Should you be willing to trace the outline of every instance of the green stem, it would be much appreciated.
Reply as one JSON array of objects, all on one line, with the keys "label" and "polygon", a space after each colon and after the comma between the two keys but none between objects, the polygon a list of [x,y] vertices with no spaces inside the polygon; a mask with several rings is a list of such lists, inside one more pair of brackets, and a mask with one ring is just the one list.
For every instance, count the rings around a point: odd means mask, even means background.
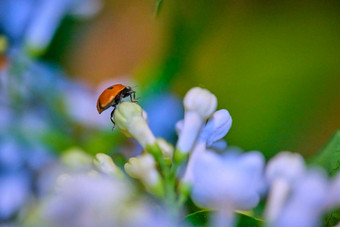
[{"label": "green stem", "polygon": [[175,183],[172,179],[172,175],[173,175],[170,170],[170,168],[165,162],[163,158],[162,153],[158,145],[154,144],[146,147],[146,150],[153,155],[160,167],[164,182],[165,198],[165,202],[167,206],[174,215],[176,215],[176,198],[175,187]]},{"label": "green stem", "polygon": [[180,207],[182,207],[187,200],[189,196],[191,189],[191,185],[187,183],[183,182],[180,182],[178,188],[179,198],[177,202],[177,206]]}]

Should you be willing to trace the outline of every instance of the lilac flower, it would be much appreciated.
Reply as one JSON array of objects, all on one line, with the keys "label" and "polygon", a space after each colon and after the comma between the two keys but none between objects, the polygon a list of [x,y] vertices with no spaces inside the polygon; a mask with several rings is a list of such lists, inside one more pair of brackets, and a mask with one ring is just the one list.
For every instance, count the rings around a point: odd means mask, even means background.
[{"label": "lilac flower", "polygon": [[157,101],[153,98],[148,99],[145,101],[141,99],[141,104],[143,105],[143,109],[148,113],[148,120],[149,126],[152,131],[156,137],[161,137],[169,141],[169,140],[173,138],[174,134],[174,127],[175,123],[181,119],[183,112],[183,108],[181,105],[181,101],[176,97],[169,93],[165,92],[163,93],[157,94]]},{"label": "lilac flower", "polygon": [[142,183],[143,183],[147,190],[159,197],[164,196],[162,180],[156,168],[156,163],[152,155],[146,153],[136,157],[130,158],[129,160],[124,166],[126,173],[132,177],[138,179],[140,179]]},{"label": "lilac flower", "polygon": [[284,152],[280,152],[268,162],[266,169],[266,178],[270,187],[270,190],[267,203],[265,212],[266,220],[270,223],[275,220],[278,216],[292,188],[303,176],[305,172],[305,165],[302,156],[296,153]]},{"label": "lilac flower", "polygon": [[58,191],[44,198],[43,202],[35,209],[38,215],[36,218],[26,219],[24,223],[35,226],[123,226],[174,226],[174,220],[171,220],[162,207],[155,204],[149,200],[143,197],[137,197],[134,191],[133,185],[125,181],[105,175],[98,174],[96,175],[81,174],[64,175],[63,180],[59,180]]},{"label": "lilac flower", "polygon": [[25,160],[27,164],[27,165],[31,170],[39,172],[39,171],[43,170],[46,166],[50,164],[54,161],[56,157],[52,154],[51,150],[50,150],[38,141],[31,141],[30,148],[29,150],[26,150],[25,155]]},{"label": "lilac flower", "polygon": [[58,190],[58,194],[53,194],[50,198],[48,197],[43,202],[43,208],[40,219],[40,220],[44,222],[39,224],[58,226],[94,226],[99,223],[104,226],[108,226],[115,222],[117,212],[114,211],[127,201],[130,195],[131,191],[130,187],[123,182],[115,180],[107,176],[93,176],[81,174],[78,175],[70,175],[67,180],[59,181]]},{"label": "lilac flower", "polygon": [[339,181],[337,177],[331,182],[323,171],[319,169],[307,169],[301,156],[297,154],[286,152],[281,152],[269,161],[266,171],[266,176],[270,186],[270,190],[265,213],[269,226],[288,226],[307,227],[320,226],[323,214],[328,210],[336,207],[339,203]]},{"label": "lilac flower", "polygon": [[232,123],[232,119],[228,111],[224,109],[215,112],[209,120],[199,137],[199,141],[205,141],[207,146],[207,147],[211,146],[217,141],[218,141],[224,137],[228,132],[231,127]]},{"label": "lilac flower", "polygon": [[196,87],[189,90],[184,99],[185,114],[184,117],[183,126],[178,139],[176,147],[175,158],[178,162],[182,162],[190,152],[193,148],[194,145],[205,122],[214,112],[216,110],[217,102],[216,96],[209,92],[208,90]]},{"label": "lilac flower", "polygon": [[293,187],[289,198],[283,208],[281,213],[277,217],[277,219],[273,222],[273,226],[282,227],[288,226],[297,227],[313,227],[320,226],[321,219],[326,207],[328,188],[329,184],[328,180],[326,176],[323,172],[315,170],[310,170],[301,178],[296,183]]},{"label": "lilac flower", "polygon": [[113,161],[110,156],[107,155],[102,153],[97,153],[99,154],[96,154],[94,159],[93,162],[95,167],[103,173],[113,177],[123,178],[124,176],[123,172],[117,167]]},{"label": "lilac flower", "polygon": [[225,208],[233,210],[249,210],[256,206],[260,198],[260,193],[262,190],[263,179],[262,179],[264,164],[264,157],[258,152],[249,152],[244,154],[240,154],[229,152],[223,155],[216,154],[211,151],[206,151],[198,156],[194,168],[194,173],[193,190],[192,195],[195,202],[201,206],[213,209],[223,209]]},{"label": "lilac flower", "polygon": [[92,161],[93,161],[91,156],[87,154],[81,149],[76,147],[73,147],[63,152],[62,156],[60,158],[62,163],[69,168],[73,169],[77,169],[84,170],[88,169],[92,167]]},{"label": "lilac flower", "polygon": [[[1,111],[0,118],[0,123],[1,127],[0,129],[0,133],[3,132],[5,133],[7,128],[10,127],[11,123],[13,120],[13,111],[6,105],[7,104],[0,99],[0,113]],[[0,91],[0,95],[2,95],[1,93]],[[0,88],[1,90],[1,85]]]},{"label": "lilac flower", "polygon": [[[204,128],[201,132],[192,152],[191,152],[186,170],[183,181],[189,184],[192,182],[193,167],[195,164],[196,157],[203,153],[207,147],[210,148],[215,144],[221,140],[228,132],[231,126],[232,122],[231,116],[227,110],[223,109],[215,112],[208,121]],[[177,130],[181,130],[182,124],[180,121],[177,125]]]},{"label": "lilac flower", "polygon": [[39,1],[35,0],[26,0],[22,1],[12,0],[5,0],[0,2],[0,11],[5,13],[0,13],[0,26],[15,43],[20,46],[23,42],[32,54],[39,54],[45,50],[51,42],[52,38],[60,24],[63,18],[67,15],[73,15],[82,17],[91,16],[98,12],[101,7],[101,0],[61,0],[57,1],[51,0],[43,0]]},{"label": "lilac flower", "polygon": [[[49,117],[47,111],[43,110],[46,108],[31,108],[26,110],[22,116],[16,121],[19,123],[18,125],[23,133],[24,134],[29,138],[33,140],[36,137],[42,136],[47,131],[51,129],[51,126],[49,121]],[[33,133],[32,129],[34,129]]]},{"label": "lilac flower", "polygon": [[0,2],[0,11],[3,13],[0,13],[0,26],[7,36],[16,41],[22,38],[29,20],[28,20],[32,15],[34,11],[34,5],[36,4],[36,0],[24,0],[26,1],[18,0],[4,0]]},{"label": "lilac flower", "polygon": [[29,186],[30,188],[29,179],[27,175],[19,172],[20,173],[15,173],[9,174],[5,176],[0,176],[0,220],[5,220],[11,217],[21,208],[28,198],[30,191]]},{"label": "lilac flower", "polygon": [[118,129],[127,136],[135,138],[144,148],[148,145],[153,145],[156,143],[156,139],[149,127],[146,120],[147,119],[146,114],[138,104],[128,102],[124,102],[119,105],[115,111],[114,115],[114,119],[116,123]]},{"label": "lilac flower", "polygon": [[98,113],[94,107],[96,102],[98,98],[96,92],[91,91],[88,87],[79,83],[72,83],[74,84],[68,83],[64,88],[63,94],[63,98],[67,112],[73,121],[92,128],[108,129],[112,127],[111,126],[108,121],[110,117],[110,112],[108,111],[101,113],[105,116],[98,117]]},{"label": "lilac flower", "polygon": [[206,151],[197,156],[193,170],[193,178],[192,197],[194,202],[202,207],[216,210],[221,214],[216,216],[221,219],[215,221],[221,224],[218,226],[233,226],[233,214],[234,210],[248,210],[253,208],[258,204],[263,187],[263,178],[264,158],[259,152],[250,152],[243,154],[239,154],[231,152],[226,153],[223,155],[218,155],[210,151]]},{"label": "lilac flower", "polygon": [[4,136],[0,142],[0,168],[2,169],[4,168],[10,170],[17,170],[23,167],[24,162],[23,151],[22,153],[22,148],[18,143],[13,137],[6,136],[5,138]]}]

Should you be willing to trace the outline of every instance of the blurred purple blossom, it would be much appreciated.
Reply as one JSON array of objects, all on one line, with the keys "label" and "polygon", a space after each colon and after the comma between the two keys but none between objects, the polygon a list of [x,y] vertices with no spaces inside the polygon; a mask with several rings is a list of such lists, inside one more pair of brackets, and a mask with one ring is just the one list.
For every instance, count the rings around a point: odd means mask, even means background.
[{"label": "blurred purple blossom", "polygon": [[21,172],[15,172],[5,175],[1,174],[0,177],[0,221],[5,220],[12,217],[24,204],[29,197],[30,191],[29,186],[30,188],[30,180],[28,175]]},{"label": "blurred purple blossom", "polygon": [[173,140],[175,133],[175,129],[174,124],[182,118],[184,111],[180,99],[174,95],[168,92],[164,92],[150,98],[146,100],[142,100],[144,109],[147,113],[148,117],[148,122],[151,130],[156,137],[161,137],[169,141]]},{"label": "blurred purple blossom", "polygon": [[133,185],[130,185],[128,182],[104,175],[98,173],[93,175],[80,173],[69,175],[57,184],[57,193],[53,193],[42,200],[41,209],[39,209],[39,218],[35,220],[36,224],[54,226],[97,226],[100,222],[100,226],[174,226],[174,220],[171,220],[163,208],[150,200],[146,198],[136,197],[133,191]]},{"label": "blurred purple blossom", "polygon": [[24,44],[28,49],[33,50],[34,54],[42,52],[47,48],[62,20],[67,15],[72,15],[83,18],[92,16],[100,10],[102,3],[100,0],[57,0],[59,1],[51,0],[2,0],[0,3],[0,27],[11,40],[14,45],[20,47]]},{"label": "blurred purple blossom", "polygon": [[273,224],[273,226],[282,227],[288,226],[295,227],[313,227],[320,226],[322,216],[325,212],[326,205],[327,199],[327,195],[329,188],[329,183],[326,175],[322,172],[315,170],[310,170],[298,181],[296,183],[292,190],[290,197],[283,208],[281,213]]},{"label": "blurred purple blossom", "polygon": [[258,152],[250,152],[243,154],[234,153],[230,151],[222,155],[216,154],[210,151],[207,151],[200,154],[196,159],[193,171],[193,190],[192,195],[195,202],[200,206],[213,209],[222,209],[226,208],[234,210],[247,210],[251,209],[257,205],[260,199],[261,194],[263,191],[263,179],[264,157]]},{"label": "blurred purple blossom", "polygon": [[97,92],[92,91],[90,88],[78,82],[79,83],[69,83],[65,86],[63,90],[62,95],[65,105],[66,112],[68,113],[72,120],[76,122],[89,127],[96,128],[108,129],[112,128],[110,120],[110,110],[106,111],[99,115],[96,108],[96,104],[98,97]]},{"label": "blurred purple blossom", "polygon": [[259,203],[261,195],[263,192],[263,183],[264,157],[258,152],[249,152],[244,154],[240,154],[236,152],[229,151],[222,155],[219,155],[211,151],[206,151],[197,155],[193,169],[193,176],[192,197],[194,202],[198,205],[205,208],[212,209],[217,211],[216,215],[210,220],[212,226],[222,227],[223,226],[234,226],[234,210],[249,210],[255,207]]},{"label": "blurred purple blossom", "polygon": [[9,136],[5,136],[1,138],[0,143],[0,169],[2,169],[2,173],[5,170],[16,170],[22,168],[22,167],[24,163],[23,151],[22,147],[13,137]]}]

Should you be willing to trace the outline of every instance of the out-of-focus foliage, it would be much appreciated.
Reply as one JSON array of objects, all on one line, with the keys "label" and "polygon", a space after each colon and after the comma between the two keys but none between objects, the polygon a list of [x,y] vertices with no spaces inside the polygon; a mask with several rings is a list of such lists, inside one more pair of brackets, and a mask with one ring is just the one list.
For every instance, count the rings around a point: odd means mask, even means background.
[{"label": "out-of-focus foliage", "polygon": [[[201,210],[194,213],[192,213],[186,216],[185,219],[187,221],[194,226],[209,226],[208,223],[208,219],[212,212],[210,212],[206,210]],[[242,227],[248,226],[259,227],[263,226],[263,220],[247,215],[243,213],[236,212],[236,215],[238,215],[238,222],[237,226]]]},{"label": "out-of-focus foliage", "polygon": [[327,171],[330,176],[334,176],[339,171],[340,167],[340,131],[337,131],[321,151],[311,160],[311,164],[317,165],[323,168]]},{"label": "out-of-focus foliage", "polygon": [[[317,165],[321,167],[326,170],[328,174],[332,176],[336,175],[339,171],[340,167],[340,131],[337,131],[325,146],[310,162],[313,165]],[[336,209],[338,210],[334,210],[327,215],[326,216],[324,222],[325,226],[335,226],[340,220],[340,209]]]},{"label": "out-of-focus foliage", "polygon": [[[339,1],[310,1],[306,2],[296,1],[251,2],[235,1],[188,1],[184,2],[174,1],[164,1],[162,7],[160,19],[171,14],[167,36],[168,44],[156,73],[167,79],[175,91],[182,94],[194,83],[211,89],[220,97],[219,106],[233,110],[231,114],[242,123],[234,127],[228,137],[231,144],[241,144],[247,149],[260,149],[268,157],[283,149],[294,150],[310,155],[326,141],[329,136],[340,126],[339,114],[340,115],[339,78],[340,17],[338,13],[340,6]],[[146,79],[145,83],[149,83],[153,80]]]}]

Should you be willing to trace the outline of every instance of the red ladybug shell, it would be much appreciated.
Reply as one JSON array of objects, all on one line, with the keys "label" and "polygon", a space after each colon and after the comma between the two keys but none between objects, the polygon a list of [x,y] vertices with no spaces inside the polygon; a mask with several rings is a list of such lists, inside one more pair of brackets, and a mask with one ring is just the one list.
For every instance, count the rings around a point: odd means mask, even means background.
[{"label": "red ladybug shell", "polygon": [[100,96],[99,97],[97,103],[97,109],[99,113],[99,114],[108,108],[116,104],[115,101],[116,96],[120,94],[120,93],[127,87],[121,84],[116,84],[114,85],[113,85],[104,90]]}]

